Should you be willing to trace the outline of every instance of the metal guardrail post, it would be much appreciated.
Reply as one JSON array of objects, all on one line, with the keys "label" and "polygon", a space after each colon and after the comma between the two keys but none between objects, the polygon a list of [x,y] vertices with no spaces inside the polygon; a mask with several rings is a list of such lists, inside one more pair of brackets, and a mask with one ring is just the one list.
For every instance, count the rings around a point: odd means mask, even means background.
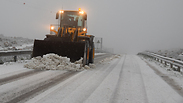
[{"label": "metal guardrail post", "polygon": [[165,66],[168,64],[166,63],[168,62],[164,61]]},{"label": "metal guardrail post", "polygon": [[173,68],[173,64],[170,63],[170,68]]},{"label": "metal guardrail post", "polygon": [[178,65],[177,71],[180,72],[180,67]]},{"label": "metal guardrail post", "polygon": [[14,62],[18,61],[17,60],[17,56],[14,56]]}]

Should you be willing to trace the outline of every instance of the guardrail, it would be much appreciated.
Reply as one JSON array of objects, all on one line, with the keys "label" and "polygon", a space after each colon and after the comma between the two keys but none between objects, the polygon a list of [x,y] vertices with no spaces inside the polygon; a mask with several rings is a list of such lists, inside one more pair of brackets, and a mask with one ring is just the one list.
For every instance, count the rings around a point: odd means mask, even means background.
[{"label": "guardrail", "polygon": [[163,56],[159,55],[155,53],[149,52],[146,52],[142,53],[138,53],[138,55],[142,55],[153,59],[166,65],[168,64],[171,66],[169,67],[176,71],[181,72],[183,72],[183,61],[182,61],[175,59]]},{"label": "guardrail", "polygon": [[32,54],[32,50],[21,50],[19,51],[0,51],[0,57],[13,56],[14,60],[15,63],[17,60],[17,56],[22,55],[31,55]]}]

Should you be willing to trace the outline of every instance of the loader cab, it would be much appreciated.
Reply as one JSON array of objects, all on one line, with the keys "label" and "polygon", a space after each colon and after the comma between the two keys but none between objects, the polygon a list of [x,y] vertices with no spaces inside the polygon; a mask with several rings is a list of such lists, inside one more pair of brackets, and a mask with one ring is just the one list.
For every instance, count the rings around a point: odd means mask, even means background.
[{"label": "loader cab", "polygon": [[77,28],[81,31],[86,30],[87,26],[87,14],[85,12],[81,11],[59,11],[56,16],[57,17],[55,18],[60,20],[60,25],[61,29],[62,27]]}]

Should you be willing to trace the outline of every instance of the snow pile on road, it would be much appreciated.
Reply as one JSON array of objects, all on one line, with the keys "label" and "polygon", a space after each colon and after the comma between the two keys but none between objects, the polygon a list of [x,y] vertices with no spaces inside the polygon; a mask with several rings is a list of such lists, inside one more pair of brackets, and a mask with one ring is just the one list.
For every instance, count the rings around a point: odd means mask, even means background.
[{"label": "snow pile on road", "polygon": [[83,60],[82,58],[74,63],[72,63],[70,62],[70,58],[60,56],[56,54],[48,54],[46,55],[42,56],[44,57],[40,57],[40,56],[32,58],[29,63],[25,64],[24,66],[25,68],[34,69],[49,70],[64,70],[79,71],[86,69],[89,69],[90,67],[93,68],[93,65],[88,65],[90,66],[85,65],[83,68],[82,60]]},{"label": "snow pile on road", "polygon": [[99,62],[100,64],[104,63],[108,63],[114,59],[119,58],[122,56],[120,55],[114,55],[109,58],[106,58],[102,60]]}]

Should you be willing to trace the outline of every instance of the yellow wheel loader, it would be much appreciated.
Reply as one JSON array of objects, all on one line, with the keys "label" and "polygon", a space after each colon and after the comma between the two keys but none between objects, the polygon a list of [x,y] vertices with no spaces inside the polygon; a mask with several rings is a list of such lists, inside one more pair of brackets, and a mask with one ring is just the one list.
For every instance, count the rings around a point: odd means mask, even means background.
[{"label": "yellow wheel loader", "polygon": [[94,40],[94,36],[92,35],[87,35],[87,14],[83,11],[80,8],[78,11],[74,11],[62,10],[57,12],[56,15],[56,19],[60,20],[57,26],[58,27],[51,25],[50,28],[50,34],[46,35],[46,38],[43,40],[35,40],[33,50],[32,57],[42,56],[49,53],[54,53],[59,55],[62,56],[70,58],[71,62],[74,62],[82,58],[83,58],[83,64],[86,65],[87,65],[94,62],[94,51],[95,53],[93,38]]}]

